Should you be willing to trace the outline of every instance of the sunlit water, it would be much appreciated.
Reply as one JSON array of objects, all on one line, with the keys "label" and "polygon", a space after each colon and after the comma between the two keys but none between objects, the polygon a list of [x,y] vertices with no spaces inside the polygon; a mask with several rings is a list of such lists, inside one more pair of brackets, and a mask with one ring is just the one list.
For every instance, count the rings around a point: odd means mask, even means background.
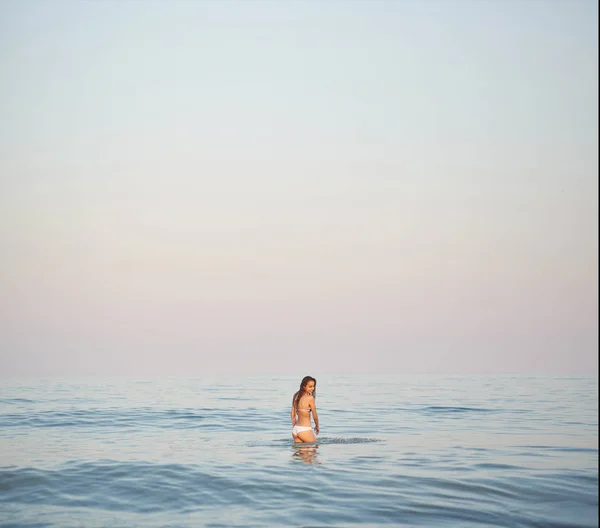
[{"label": "sunlit water", "polygon": [[2,381],[0,392],[0,526],[31,527],[167,526],[280,527],[413,526],[598,527],[598,378],[448,377],[410,377],[327,376],[318,378],[317,400],[321,429],[318,445],[295,446],[291,440],[289,406],[300,379],[287,377],[171,379],[137,381],[121,379]]}]

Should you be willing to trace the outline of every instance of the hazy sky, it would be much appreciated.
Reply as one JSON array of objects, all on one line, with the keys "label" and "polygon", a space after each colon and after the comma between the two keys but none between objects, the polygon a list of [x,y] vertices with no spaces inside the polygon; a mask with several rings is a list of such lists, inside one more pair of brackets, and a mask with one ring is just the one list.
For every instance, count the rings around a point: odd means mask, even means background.
[{"label": "hazy sky", "polygon": [[2,0],[0,10],[0,376],[43,375],[200,375],[211,372],[306,374],[333,373],[503,373],[598,374],[598,5],[593,0],[432,0],[298,1]]}]

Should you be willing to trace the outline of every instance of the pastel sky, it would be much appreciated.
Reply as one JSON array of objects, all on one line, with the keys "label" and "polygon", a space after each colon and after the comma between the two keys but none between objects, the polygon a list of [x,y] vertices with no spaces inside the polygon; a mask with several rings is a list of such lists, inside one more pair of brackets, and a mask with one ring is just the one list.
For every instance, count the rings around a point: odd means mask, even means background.
[{"label": "pastel sky", "polygon": [[205,0],[3,0],[0,11],[0,376],[153,375],[355,373],[523,374],[598,375],[598,3],[591,0],[307,0],[303,1]]}]

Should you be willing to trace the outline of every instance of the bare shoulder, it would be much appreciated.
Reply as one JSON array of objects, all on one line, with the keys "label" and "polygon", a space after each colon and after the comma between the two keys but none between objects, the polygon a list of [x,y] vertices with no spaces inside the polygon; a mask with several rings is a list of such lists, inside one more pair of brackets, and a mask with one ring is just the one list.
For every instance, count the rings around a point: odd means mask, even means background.
[{"label": "bare shoulder", "polygon": [[311,395],[303,395],[300,399],[298,403],[298,407],[303,408],[308,408],[312,406],[314,406],[314,397]]}]

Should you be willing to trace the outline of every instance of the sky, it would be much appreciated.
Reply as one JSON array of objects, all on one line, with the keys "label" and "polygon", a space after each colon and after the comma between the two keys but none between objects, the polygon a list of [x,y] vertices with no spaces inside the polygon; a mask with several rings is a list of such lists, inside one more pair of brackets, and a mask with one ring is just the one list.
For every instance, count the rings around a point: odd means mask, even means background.
[{"label": "sky", "polygon": [[498,374],[598,376],[598,6],[593,0],[285,0],[143,0],[3,0],[0,9],[0,376],[200,376],[204,374]]}]

